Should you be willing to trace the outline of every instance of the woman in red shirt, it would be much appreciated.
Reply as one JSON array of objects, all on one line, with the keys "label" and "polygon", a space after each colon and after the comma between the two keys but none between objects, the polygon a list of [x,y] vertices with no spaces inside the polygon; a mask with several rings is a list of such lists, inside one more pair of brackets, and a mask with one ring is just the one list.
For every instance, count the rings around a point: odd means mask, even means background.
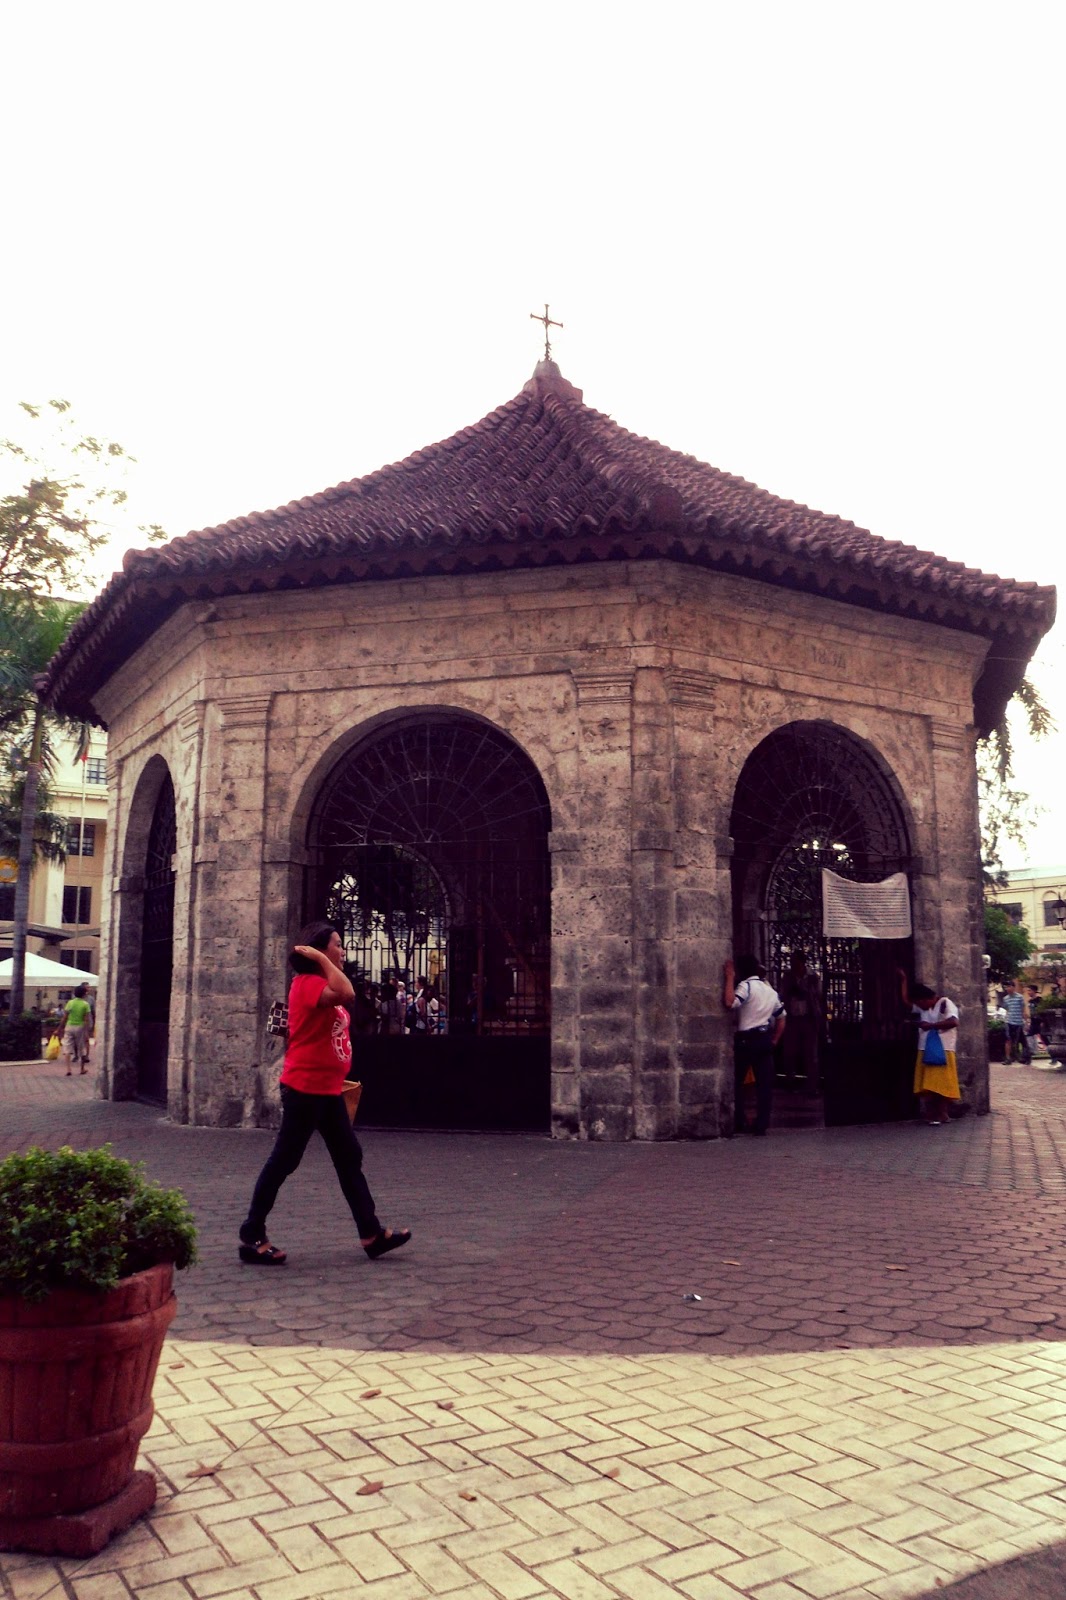
[{"label": "woman in red shirt", "polygon": [[344,952],[339,934],[329,923],[317,922],[303,929],[289,959],[295,973],[289,995],[289,1032],[281,1079],[282,1122],[272,1151],[257,1180],[247,1217],[240,1229],[239,1259],[250,1264],[281,1265],[287,1254],[268,1242],[265,1223],[284,1181],[296,1170],[316,1128],[323,1137],[367,1256],[373,1260],[409,1242],[411,1231],[381,1228],[362,1168],[362,1152],[341,1093],[351,1065],[350,1018],[346,1007],[355,993],[343,968]]}]

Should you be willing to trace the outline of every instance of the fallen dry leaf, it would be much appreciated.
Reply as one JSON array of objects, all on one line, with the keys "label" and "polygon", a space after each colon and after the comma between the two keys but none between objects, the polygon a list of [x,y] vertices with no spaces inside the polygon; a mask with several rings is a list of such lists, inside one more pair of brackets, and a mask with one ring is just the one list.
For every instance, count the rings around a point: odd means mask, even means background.
[{"label": "fallen dry leaf", "polygon": [[357,1496],[366,1496],[378,1493],[382,1490],[384,1486],[382,1481],[374,1480],[368,1480],[356,1490]]},{"label": "fallen dry leaf", "polygon": [[468,1502],[476,1501],[477,1497],[474,1493],[464,1490],[459,1492],[459,1498]]},{"label": "fallen dry leaf", "polygon": [[187,1473],[186,1476],[191,1479],[201,1478],[214,1475],[221,1469],[222,1463],[214,1465],[207,1465],[201,1464]]},{"label": "fallen dry leaf", "polygon": [[905,1264],[886,1264],[886,1271],[905,1271],[909,1270]]},{"label": "fallen dry leaf", "polygon": [[177,1370],[183,1368],[186,1364],[183,1362],[169,1363],[169,1370]]},{"label": "fallen dry leaf", "polygon": [[604,1471],[603,1476],[613,1479],[617,1479],[620,1474],[620,1466],[615,1466]]},{"label": "fallen dry leaf", "polygon": [[437,1408],[446,1411],[454,1410],[454,1402],[450,1400],[437,1401]]},{"label": "fallen dry leaf", "polygon": [[724,1260],[722,1264],[729,1266],[737,1267],[741,1266],[741,1262],[738,1260],[731,1260]]},{"label": "fallen dry leaf", "polygon": [[379,1388],[372,1388],[362,1393],[360,1397],[361,1399],[366,1400],[379,1396],[383,1391]]}]

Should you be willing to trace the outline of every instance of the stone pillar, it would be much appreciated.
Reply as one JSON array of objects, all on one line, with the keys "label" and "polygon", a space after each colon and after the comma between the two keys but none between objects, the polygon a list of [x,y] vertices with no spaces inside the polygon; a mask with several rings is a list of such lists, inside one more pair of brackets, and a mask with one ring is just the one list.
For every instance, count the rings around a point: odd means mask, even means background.
[{"label": "stone pillar", "polygon": [[578,1139],[582,1132],[581,1120],[580,1067],[581,1021],[579,1004],[583,942],[583,900],[581,834],[554,830],[548,835],[552,881],[551,904],[551,1112],[553,1137]]},{"label": "stone pillar", "polygon": [[261,941],[261,1005],[256,1035],[258,1069],[253,1087],[254,1097],[246,1106],[245,1123],[255,1126],[277,1126],[280,1122],[279,1078],[285,1041],[265,1032],[265,1018],[272,1002],[285,999],[293,975],[287,959],[299,924],[303,921],[304,878],[309,859],[308,851],[287,838],[267,839],[263,847],[262,883],[263,897]]},{"label": "stone pillar", "polygon": [[103,1029],[104,1055],[97,1088],[102,1098],[114,1100],[132,1099],[137,1093],[137,1052],[140,1000],[140,982],[144,879],[143,874],[112,875],[106,933],[102,939],[101,970],[106,976],[106,998],[102,1007],[98,991],[98,1027]]},{"label": "stone pillar", "polygon": [[201,789],[206,703],[198,700],[177,718],[178,751],[171,772],[175,790],[177,839],[173,934],[172,982],[168,1045],[168,1115],[183,1124],[191,1120],[195,1061],[191,1053],[194,1013],[193,976],[197,969],[196,917],[202,820]]},{"label": "stone pillar", "polygon": [[202,804],[206,813],[201,845],[196,854],[196,958],[193,968],[192,1026],[189,1030],[193,1067],[189,1113],[192,1122],[227,1127],[254,1120],[259,1096],[258,1077],[266,1005],[263,960],[263,826],[271,694],[224,696],[216,702],[219,720],[217,734],[209,740],[202,769]]},{"label": "stone pillar", "polygon": [[678,1127],[677,1010],[674,965],[674,801],[672,771],[673,741],[664,675],[660,670],[642,669],[634,677],[632,715],[632,924],[634,1075],[634,1135],[640,1139],[676,1138]]},{"label": "stone pillar", "polygon": [[720,792],[721,781],[714,732],[718,695],[717,679],[704,672],[675,669],[667,677],[673,715],[674,783],[676,796],[675,909],[675,974],[677,1017],[678,1136],[697,1138],[717,1137],[732,1125],[732,1025],[720,1007],[721,964],[732,951],[732,892],[728,828],[733,795]]},{"label": "stone pillar", "polygon": [[981,958],[984,950],[983,905],[980,872],[980,832],[976,767],[976,729],[931,717],[929,722],[937,839],[937,883],[924,882],[939,895],[939,949],[924,948],[916,939],[917,970],[923,981],[940,987],[958,1003],[962,1016],[958,1034],[957,1060],[962,1096],[974,1112],[989,1111],[989,1085],[985,970]]},{"label": "stone pillar", "polygon": [[632,829],[632,670],[576,671],[579,746],[578,796],[580,848],[579,920],[576,931],[578,940],[576,993],[578,1013],[579,1130],[581,1137],[617,1141],[633,1137],[634,1078],[631,837]]}]

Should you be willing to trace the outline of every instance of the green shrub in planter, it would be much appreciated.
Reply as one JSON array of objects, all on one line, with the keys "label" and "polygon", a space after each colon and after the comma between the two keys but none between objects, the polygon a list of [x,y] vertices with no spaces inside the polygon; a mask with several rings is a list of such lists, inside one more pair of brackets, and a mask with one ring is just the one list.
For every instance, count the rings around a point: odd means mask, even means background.
[{"label": "green shrub in planter", "polygon": [[196,1227],[182,1192],[163,1188],[145,1176],[143,1167],[113,1155],[107,1145],[95,1150],[76,1151],[67,1146],[52,1152],[36,1147],[0,1161],[0,1295],[17,1295],[29,1301],[40,1301],[59,1288],[102,1292],[114,1288],[121,1279],[168,1261],[181,1270],[196,1260]]},{"label": "green shrub in planter", "polygon": [[7,1017],[0,1018],[0,1061],[34,1061],[40,1058],[42,1026],[40,1018],[26,1013],[17,1018]]}]

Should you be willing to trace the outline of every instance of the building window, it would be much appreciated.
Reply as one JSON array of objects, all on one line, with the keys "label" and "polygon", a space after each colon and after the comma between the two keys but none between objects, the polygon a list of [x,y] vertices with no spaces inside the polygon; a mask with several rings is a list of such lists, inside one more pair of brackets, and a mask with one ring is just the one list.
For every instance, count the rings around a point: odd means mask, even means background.
[{"label": "building window", "polygon": [[68,822],[67,847],[68,855],[94,856],[95,852],[95,841],[96,833],[95,822]]},{"label": "building window", "polygon": [[106,758],[100,757],[89,757],[86,762],[86,778],[88,783],[99,784],[106,784]]},{"label": "building window", "polygon": [[4,921],[13,920],[14,916],[15,890],[15,884],[0,884],[0,920]]},{"label": "building window", "polygon": [[1045,900],[1043,906],[1045,927],[1056,927],[1061,925],[1060,918],[1066,920],[1066,902],[1060,899]]},{"label": "building window", "polygon": [[1023,907],[1021,903],[1005,903],[999,902],[999,909],[1017,926],[1022,924],[1023,920]]},{"label": "building window", "polygon": [[91,972],[91,952],[78,950],[64,949],[59,953],[59,960],[61,964],[73,967],[84,972]]},{"label": "building window", "polygon": [[72,924],[78,925],[87,924],[91,921],[91,906],[92,892],[91,887],[72,886],[63,888],[62,922],[67,925]]}]

